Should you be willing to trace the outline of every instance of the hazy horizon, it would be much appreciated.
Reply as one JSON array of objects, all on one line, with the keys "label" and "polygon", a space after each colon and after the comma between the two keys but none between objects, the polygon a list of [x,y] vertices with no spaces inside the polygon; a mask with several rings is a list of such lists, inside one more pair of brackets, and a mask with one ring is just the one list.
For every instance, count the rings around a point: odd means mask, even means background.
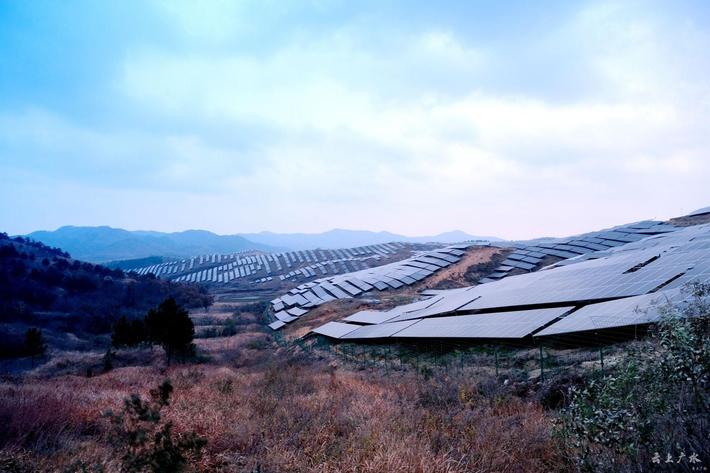
[{"label": "hazy horizon", "polygon": [[[41,228],[22,233],[8,233],[11,235],[27,235],[36,232],[42,231],[53,232],[65,227],[79,227],[92,228],[105,227],[133,232],[144,232],[177,233],[191,231],[207,231],[221,236],[240,235],[245,235],[265,233],[278,234],[293,234],[316,235],[333,231],[342,231],[384,233],[390,233],[412,238],[438,235],[458,232],[462,232],[473,236],[484,237],[494,237],[512,241],[518,239],[512,238],[508,238],[484,232],[469,232],[458,228],[454,228],[433,233],[425,234],[411,234],[383,229],[351,228],[328,228],[320,231],[292,232],[277,232],[269,230],[262,230],[250,232],[242,232],[238,231],[230,232],[220,232],[212,230],[208,228],[189,228],[158,230],[151,228],[129,228],[106,224],[88,225],[75,225],[70,223],[53,228]],[[668,218],[653,218],[632,220],[625,222],[618,222],[604,227],[592,228],[573,234],[562,234],[558,235],[546,234],[539,234],[531,237],[528,239],[545,238],[561,238],[583,233],[592,232],[616,226],[643,220],[667,220],[674,217],[679,217],[698,209],[693,209],[681,214],[669,216]]]},{"label": "hazy horizon", "polygon": [[433,235],[454,230],[509,239],[572,235],[645,219],[667,219],[709,205],[710,93],[710,6],[704,2],[509,2],[493,5],[485,2],[420,4],[408,2],[185,2],[156,0],[144,2],[4,2],[0,7],[0,199],[0,231],[19,234],[71,225],[164,231],[203,229],[218,233],[316,233],[336,228],[391,232],[410,236]]}]

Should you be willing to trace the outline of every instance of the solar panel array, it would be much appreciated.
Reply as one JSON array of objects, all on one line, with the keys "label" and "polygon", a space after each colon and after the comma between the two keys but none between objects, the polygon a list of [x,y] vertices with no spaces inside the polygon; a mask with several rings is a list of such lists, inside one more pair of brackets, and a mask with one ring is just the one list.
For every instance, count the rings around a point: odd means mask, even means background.
[{"label": "solar panel array", "polygon": [[603,329],[646,324],[658,321],[661,316],[663,307],[670,303],[679,301],[682,296],[681,290],[670,290],[647,294],[594,304],[583,307],[549,327],[538,332],[535,336],[548,336],[579,332],[594,331]]},{"label": "solar panel array", "polygon": [[386,311],[362,311],[345,318],[336,332],[314,330],[326,336],[343,339],[400,338],[452,338],[469,339],[542,337],[646,324],[657,321],[661,313],[657,307],[668,301],[678,302],[687,297],[682,287],[693,282],[710,283],[710,224],[660,232],[617,246],[563,261],[536,272],[517,275],[476,286],[451,290],[424,291],[422,300]]},{"label": "solar panel array", "polygon": [[[590,233],[570,238],[551,240],[540,240],[531,244],[516,242],[511,244],[516,248],[497,269],[479,282],[483,283],[491,282],[522,271],[529,272],[539,269],[544,260],[550,257],[557,259],[573,258],[624,245],[628,243],[638,241],[651,235],[663,234],[677,230],[674,226],[659,221],[643,221],[597,232]],[[496,243],[502,246],[510,246],[511,243]]]},{"label": "solar panel array", "polygon": [[245,281],[255,283],[265,283],[273,280],[284,281],[308,280],[330,274],[345,273],[364,269],[384,259],[392,256],[407,245],[402,243],[388,243],[353,248],[295,251],[272,254],[250,253],[240,253],[203,255],[177,261],[172,261],[140,268],[133,271],[141,275],[152,273],[158,277],[179,282],[186,282],[212,284],[226,284],[236,281]]},{"label": "solar panel array", "polygon": [[[470,244],[460,244],[424,252],[404,260],[335,276],[322,278],[302,284],[282,296],[271,301],[274,314],[277,320],[288,323],[293,320],[283,316],[300,317],[311,309],[329,301],[354,297],[375,290],[382,291],[410,286],[442,269],[459,261]],[[282,328],[278,324],[274,329]]]},{"label": "solar panel array", "polygon": [[687,216],[691,217],[710,214],[710,207],[705,207],[694,211],[687,215]]}]

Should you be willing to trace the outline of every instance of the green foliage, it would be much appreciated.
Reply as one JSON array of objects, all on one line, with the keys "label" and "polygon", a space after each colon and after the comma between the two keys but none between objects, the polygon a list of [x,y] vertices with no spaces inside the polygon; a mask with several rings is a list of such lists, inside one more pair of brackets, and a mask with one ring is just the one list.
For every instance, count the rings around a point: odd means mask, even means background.
[{"label": "green foliage", "polygon": [[130,321],[123,315],[113,326],[112,339],[112,346],[117,347],[135,347],[146,340],[146,334],[145,325],[143,321],[139,319],[135,319]]},{"label": "green foliage", "polygon": [[194,346],[192,342],[194,338],[194,325],[187,311],[172,298],[168,298],[155,309],[149,311],[144,321],[147,339],[152,343],[160,345],[164,348],[169,364],[174,355],[187,356],[194,354]]},{"label": "green foliage", "polygon": [[710,458],[710,329],[710,315],[707,304],[708,287],[695,286],[693,290],[694,301],[686,305],[664,308],[665,315],[652,337],[639,348],[624,359],[606,376],[598,376],[581,389],[571,388],[572,403],[564,411],[559,423],[559,433],[570,442],[580,468],[590,471],[630,471],[636,468],[651,469],[654,454],[658,452],[665,457],[668,452],[695,453],[706,459]]},{"label": "green foliage", "polygon": [[232,318],[228,318],[225,323],[222,331],[221,336],[226,337],[232,336],[237,334],[238,332],[237,325],[234,319]]},{"label": "green foliage", "polygon": [[102,366],[103,372],[108,372],[112,370],[113,368],[113,353],[109,347],[106,352],[102,359]]},{"label": "green foliage", "polygon": [[46,344],[44,343],[43,336],[41,330],[35,328],[31,328],[26,331],[25,337],[25,347],[27,355],[32,356],[38,356],[44,354],[46,350]]},{"label": "green foliage", "polygon": [[34,328],[27,329],[25,336],[25,341],[24,346],[26,355],[30,356],[32,361],[32,366],[34,367],[35,358],[44,354],[47,347],[44,341],[41,330]]},{"label": "green foliage", "polygon": [[206,443],[205,439],[200,437],[193,432],[180,436],[174,435],[172,422],[163,422],[161,413],[168,405],[174,388],[167,379],[160,386],[150,391],[150,399],[146,401],[135,393],[124,401],[123,411],[119,414],[109,412],[105,414],[113,426],[114,444],[121,454],[122,470],[128,472],[182,472],[190,462],[198,460]]}]

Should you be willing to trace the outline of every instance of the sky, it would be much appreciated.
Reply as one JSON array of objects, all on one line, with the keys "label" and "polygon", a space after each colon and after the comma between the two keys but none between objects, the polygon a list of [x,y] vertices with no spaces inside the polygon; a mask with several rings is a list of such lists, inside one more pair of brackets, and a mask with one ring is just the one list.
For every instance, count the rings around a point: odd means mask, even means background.
[{"label": "sky", "polygon": [[229,1],[131,0],[111,1],[0,0],[0,231],[17,234],[67,225],[108,225],[129,229],[171,231],[198,228],[225,234],[248,232],[319,232],[334,228],[385,230],[410,235],[428,235],[459,228],[472,234],[516,238],[570,235],[649,218],[664,219],[710,205],[710,3],[703,1],[484,2],[470,1]]}]

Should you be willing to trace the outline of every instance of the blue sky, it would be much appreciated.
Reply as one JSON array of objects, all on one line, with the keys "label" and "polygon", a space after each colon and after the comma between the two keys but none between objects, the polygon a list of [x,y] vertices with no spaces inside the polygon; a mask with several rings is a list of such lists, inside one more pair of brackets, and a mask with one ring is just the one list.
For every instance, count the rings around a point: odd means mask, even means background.
[{"label": "blue sky", "polygon": [[571,234],[647,218],[667,218],[710,204],[710,81],[710,8],[705,1],[552,2],[270,1],[0,1],[0,230],[16,233],[73,225],[111,225],[130,229],[175,230],[202,228],[224,233],[262,231],[321,231],[336,227],[428,234],[454,229],[512,238]]}]

